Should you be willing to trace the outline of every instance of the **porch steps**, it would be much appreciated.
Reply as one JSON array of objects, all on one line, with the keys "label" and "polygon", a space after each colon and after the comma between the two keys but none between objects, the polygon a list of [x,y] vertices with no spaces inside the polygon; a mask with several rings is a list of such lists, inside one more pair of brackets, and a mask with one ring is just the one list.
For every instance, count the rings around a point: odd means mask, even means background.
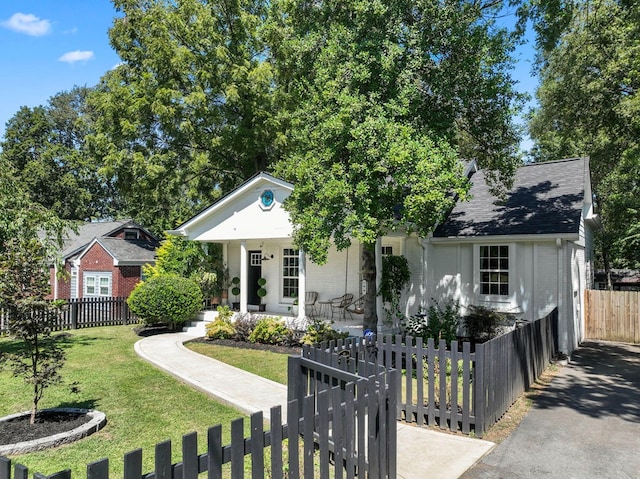
[{"label": "porch steps", "polygon": [[189,322],[185,323],[182,331],[196,337],[200,337],[205,336],[206,332],[206,324],[213,321],[218,315],[217,311],[200,311],[194,319]]}]

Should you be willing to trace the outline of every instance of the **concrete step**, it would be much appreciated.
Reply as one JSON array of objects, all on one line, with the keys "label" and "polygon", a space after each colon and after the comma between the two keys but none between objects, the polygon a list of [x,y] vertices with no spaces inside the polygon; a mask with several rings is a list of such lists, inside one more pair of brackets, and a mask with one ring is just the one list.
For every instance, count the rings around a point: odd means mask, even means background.
[{"label": "concrete step", "polygon": [[215,320],[218,315],[217,311],[202,311],[197,314],[195,319],[191,321],[186,323],[183,327],[182,331],[186,333],[194,336],[199,337],[205,336],[206,332],[206,324]]}]

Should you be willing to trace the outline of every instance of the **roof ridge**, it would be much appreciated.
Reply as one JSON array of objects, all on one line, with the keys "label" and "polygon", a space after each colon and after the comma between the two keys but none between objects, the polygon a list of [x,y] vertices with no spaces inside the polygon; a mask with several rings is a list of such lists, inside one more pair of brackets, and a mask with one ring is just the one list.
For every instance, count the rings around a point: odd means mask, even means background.
[{"label": "roof ridge", "polygon": [[586,160],[588,157],[572,157],[570,158],[566,158],[555,160],[536,162],[526,163],[522,165],[522,167],[537,166],[553,164],[570,162],[582,160]]}]

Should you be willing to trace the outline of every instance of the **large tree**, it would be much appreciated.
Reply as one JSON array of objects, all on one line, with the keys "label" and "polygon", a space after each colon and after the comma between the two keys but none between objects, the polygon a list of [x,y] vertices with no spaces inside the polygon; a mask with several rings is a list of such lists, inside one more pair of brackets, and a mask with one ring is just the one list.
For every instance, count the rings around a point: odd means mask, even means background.
[{"label": "large tree", "polygon": [[106,160],[109,172],[116,178],[118,190],[126,197],[130,215],[156,231],[171,228],[256,172],[266,169],[278,153],[277,119],[274,113],[273,78],[270,64],[265,61],[266,49],[255,32],[265,18],[268,2],[261,0],[154,0],[143,2],[136,0],[117,0],[113,3],[122,16],[116,19],[109,33],[111,44],[122,59],[122,63],[104,76],[92,101],[100,113],[98,133],[91,138],[95,151]]},{"label": "large tree", "polygon": [[515,37],[494,23],[503,1],[368,0],[307,2],[295,0],[275,1],[271,21],[266,30],[282,100],[287,106],[290,144],[286,158],[278,164],[277,172],[296,185],[286,204],[295,225],[293,240],[317,262],[324,263],[331,242],[341,250],[357,239],[363,246],[363,276],[369,283],[365,305],[365,327],[375,328],[375,265],[374,246],[377,239],[395,228],[425,236],[468,188],[460,159],[475,159],[486,170],[496,189],[508,181],[516,166],[518,135],[511,119],[520,102],[509,73]]},{"label": "large tree", "polygon": [[533,2],[532,17],[537,27],[541,84],[537,92],[539,107],[533,113],[529,124],[531,137],[534,141],[533,155],[536,160],[543,161],[576,156],[590,156],[595,199],[602,217],[603,228],[599,237],[601,260],[607,270],[611,265],[636,267],[640,262],[637,233],[640,229],[640,185],[637,180],[640,169],[640,65],[637,60],[640,53],[640,7],[637,3],[612,0],[572,2],[557,0],[553,2]]},{"label": "large tree", "polygon": [[50,98],[47,105],[32,108],[23,107],[8,121],[4,139],[0,144],[2,157],[13,166],[18,180],[22,182],[32,199],[46,208],[56,211],[58,216],[65,219],[84,220],[108,217],[117,213],[118,205],[111,183],[100,174],[100,161],[88,153],[84,137],[92,131],[93,115],[86,102],[90,89],[86,87],[75,87],[71,90],[61,92]]}]

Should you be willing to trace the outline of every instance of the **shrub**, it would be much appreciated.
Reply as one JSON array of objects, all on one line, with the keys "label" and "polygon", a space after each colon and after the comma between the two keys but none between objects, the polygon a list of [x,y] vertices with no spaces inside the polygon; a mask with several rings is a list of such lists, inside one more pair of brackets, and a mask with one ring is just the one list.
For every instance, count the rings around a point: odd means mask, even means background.
[{"label": "shrub", "polygon": [[477,341],[486,341],[497,336],[497,331],[499,326],[507,322],[511,316],[507,313],[502,313],[483,306],[469,306],[470,313],[464,319],[464,323],[467,334],[473,339]]},{"label": "shrub", "polygon": [[458,327],[460,321],[459,314],[459,302],[452,300],[447,300],[444,305],[444,309],[437,303],[429,307],[428,314],[427,335],[437,341],[441,339],[445,339],[449,347],[452,340],[456,340]]},{"label": "shrub", "polygon": [[222,339],[229,339],[235,337],[235,329],[230,319],[222,317],[217,317],[215,320],[209,323],[205,326],[206,332],[206,338],[211,340]]},{"label": "shrub", "polygon": [[302,344],[312,345],[327,341],[345,339],[348,335],[348,333],[335,330],[327,322],[317,319],[310,324],[301,340]]},{"label": "shrub", "polygon": [[287,345],[292,343],[293,331],[286,326],[284,322],[274,317],[265,317],[256,322],[255,327],[248,338],[250,342],[268,344]]},{"label": "shrub", "polygon": [[459,313],[459,302],[452,300],[446,300],[443,309],[437,302],[428,308],[426,316],[413,316],[407,320],[405,327],[405,334],[415,337],[422,337],[424,341],[432,337],[436,342],[441,339],[445,339],[449,347],[452,340],[456,340],[458,326],[460,322]]},{"label": "shrub", "polygon": [[235,334],[233,339],[237,341],[248,341],[251,334],[255,328],[257,323],[257,318],[249,313],[246,313],[236,319],[234,325],[235,330]]},{"label": "shrub", "polygon": [[127,299],[127,303],[135,315],[146,325],[166,323],[172,326],[179,325],[192,318],[202,307],[203,297],[199,286],[195,281],[173,274],[163,274],[154,276],[138,284]]}]

